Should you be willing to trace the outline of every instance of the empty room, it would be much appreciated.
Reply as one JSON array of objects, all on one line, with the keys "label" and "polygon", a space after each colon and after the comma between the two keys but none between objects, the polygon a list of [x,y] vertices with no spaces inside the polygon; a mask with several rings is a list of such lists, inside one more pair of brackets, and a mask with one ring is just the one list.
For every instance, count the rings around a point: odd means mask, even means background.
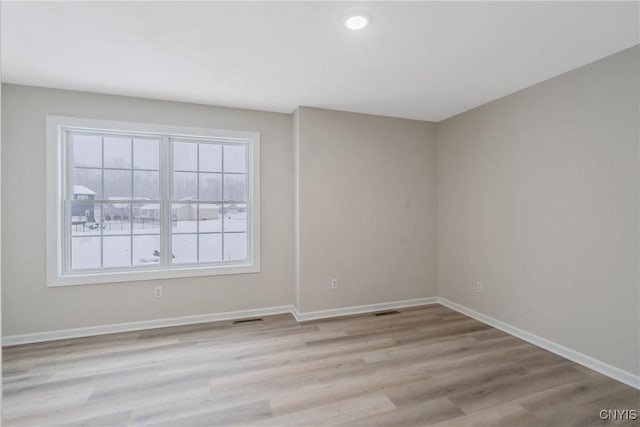
[{"label": "empty room", "polygon": [[268,1],[0,1],[0,117],[1,425],[5,427],[92,426],[407,426],[542,427],[640,425],[640,1],[418,1],[414,2]]}]

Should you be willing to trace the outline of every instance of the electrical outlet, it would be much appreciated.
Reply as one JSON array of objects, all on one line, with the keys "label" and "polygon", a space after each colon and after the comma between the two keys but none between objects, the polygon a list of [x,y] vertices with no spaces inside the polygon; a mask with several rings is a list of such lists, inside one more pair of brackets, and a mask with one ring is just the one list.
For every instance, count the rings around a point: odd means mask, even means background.
[{"label": "electrical outlet", "polygon": [[479,293],[483,293],[484,291],[484,286],[483,282],[479,281],[478,280],[476,287],[476,291]]},{"label": "electrical outlet", "polygon": [[154,297],[158,298],[162,296],[162,287],[160,286],[158,286],[154,288]]},{"label": "electrical outlet", "polygon": [[331,289],[333,290],[337,290],[338,286],[338,279],[332,279],[331,282]]}]

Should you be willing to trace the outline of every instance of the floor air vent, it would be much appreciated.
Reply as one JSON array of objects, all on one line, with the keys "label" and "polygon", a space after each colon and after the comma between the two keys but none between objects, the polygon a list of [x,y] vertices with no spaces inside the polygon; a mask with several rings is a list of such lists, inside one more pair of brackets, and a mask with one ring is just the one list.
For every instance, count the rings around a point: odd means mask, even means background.
[{"label": "floor air vent", "polygon": [[232,324],[239,324],[252,322],[256,322],[263,321],[263,319],[261,318],[255,318],[251,319],[246,319],[233,321]]},{"label": "floor air vent", "polygon": [[395,310],[390,310],[388,311],[387,311],[375,313],[375,316],[383,316],[395,314],[399,314],[399,311]]}]

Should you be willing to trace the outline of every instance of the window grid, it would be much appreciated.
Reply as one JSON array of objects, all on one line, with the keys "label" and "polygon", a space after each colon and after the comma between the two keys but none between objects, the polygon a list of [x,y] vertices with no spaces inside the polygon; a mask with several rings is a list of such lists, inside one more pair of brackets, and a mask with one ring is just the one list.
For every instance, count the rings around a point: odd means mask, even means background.
[{"label": "window grid", "polygon": [[[175,189],[173,185],[175,181],[174,173],[188,173],[195,174],[196,188],[195,199],[187,201],[188,203],[195,206],[196,214],[196,231],[172,231],[170,236],[195,236],[196,242],[196,262],[200,264],[202,258],[200,253],[201,235],[221,235],[221,263],[231,262],[231,254],[225,260],[225,234],[244,234],[248,237],[249,228],[248,217],[245,221],[245,231],[227,231],[225,225],[227,205],[240,204],[245,205],[245,212],[249,212],[250,201],[246,198],[242,200],[225,200],[225,175],[245,176],[244,193],[247,194],[248,160],[248,153],[245,153],[245,172],[226,172],[225,167],[225,155],[224,151],[228,144],[204,141],[193,141],[182,139],[170,139],[171,149],[171,180],[172,187],[171,192],[172,216],[173,218],[173,205],[183,203],[187,200],[178,200],[175,196]],[[195,170],[174,168],[175,156],[175,143],[190,144],[196,144]],[[219,145],[221,149],[220,157],[220,172],[203,171],[201,167],[201,148],[202,144],[210,144]],[[220,231],[201,231],[201,217],[202,205],[217,205],[221,223]],[[201,195],[201,174],[221,176],[220,199],[211,200],[203,199]],[[171,258],[172,264],[184,264],[174,262]],[[249,249],[247,241],[247,253]]]},{"label": "window grid", "polygon": [[[144,204],[151,205],[158,205],[159,210],[161,201],[154,199],[145,199],[143,203],[140,198],[136,199],[135,186],[135,172],[156,172],[160,174],[160,169],[142,168],[135,167],[135,137],[127,135],[131,164],[130,168],[120,167],[105,167],[105,139],[108,135],[101,134],[100,139],[100,151],[101,159],[99,168],[95,166],[77,166],[73,163],[69,169],[74,175],[74,179],[69,179],[68,188],[72,189],[75,182],[75,169],[100,171],[100,199],[76,199],[67,197],[66,204],[68,205],[69,219],[71,219],[74,205],[93,205],[94,209],[99,211],[100,222],[99,235],[89,235],[88,238],[100,238],[100,268],[105,268],[105,239],[115,239],[119,237],[129,237],[129,264],[125,268],[139,266],[134,263],[134,245],[135,237],[148,237],[161,236],[161,233],[144,233],[135,231],[135,221],[134,208],[138,204],[141,209]],[[130,187],[131,199],[109,199],[105,192],[105,172],[111,170],[131,172]],[[128,234],[105,234],[106,204],[128,204]],[[69,269],[72,269],[73,257],[73,244],[69,246]],[[81,133],[69,132],[68,137],[84,135],[96,135],[92,133]],[[136,138],[142,140],[156,141],[159,149],[160,140],[156,138]],[[69,144],[69,157],[73,162],[73,144]],[[73,230],[70,230],[70,244],[74,238],[79,239],[81,236],[74,236]],[[161,216],[158,220],[159,227],[163,226]],[[140,216],[142,226],[144,230],[144,219]],[[73,190],[67,190],[68,195],[73,195]],[[124,137],[120,133],[119,138]]]},{"label": "window grid", "polygon": [[[104,147],[104,134],[101,138],[101,194],[100,192],[101,199],[105,199],[105,191],[104,168],[104,157],[105,152]],[[100,238],[100,268],[104,268],[104,230],[102,226],[99,226],[101,235]],[[104,215],[103,210],[104,205],[101,204],[101,222],[104,222]]]},{"label": "window grid", "polygon": [[[221,256],[222,262],[224,262],[225,254],[225,240],[224,236],[225,226],[225,218],[226,214],[224,210],[224,204],[222,204],[222,209],[219,211],[222,213],[221,228],[222,232],[221,239]],[[221,180],[222,183],[221,188],[221,197],[224,201],[225,197],[224,193],[225,181],[225,174],[224,176],[225,165],[224,144],[221,148],[221,169],[222,173]]]},{"label": "window grid", "polygon": [[[196,229],[197,233],[196,240],[196,262],[200,262],[200,237],[199,233],[200,225],[200,205],[196,205]],[[196,166],[197,170],[196,177],[196,196],[199,201],[200,199],[200,144],[196,144]]]},{"label": "window grid", "polygon": [[[131,224],[130,229],[131,234],[129,239],[130,255],[130,260],[129,265],[134,267],[133,254],[133,233],[134,225],[133,208],[133,204],[134,203],[130,204],[129,215]],[[134,142],[133,138],[130,138],[131,167],[131,194],[132,200],[135,196],[134,178],[135,174],[133,169],[135,164],[134,151]]]},{"label": "window grid", "polygon": [[[168,143],[170,148],[169,161],[164,173],[161,169],[135,168],[135,136],[118,134],[120,138],[127,136],[130,147],[131,167],[105,167],[105,138],[108,134],[100,132],[100,198],[86,200],[74,197],[73,185],[76,181],[75,170],[97,170],[98,167],[75,165],[72,142],[67,155],[69,160],[67,193],[65,202],[69,232],[65,233],[69,241],[69,258],[67,263],[69,270],[81,270],[73,267],[73,246],[71,242],[75,236],[71,224],[73,206],[78,204],[93,205],[94,212],[98,208],[100,217],[99,235],[90,235],[89,237],[100,239],[100,269],[111,268],[105,266],[105,239],[124,236],[117,234],[105,234],[104,222],[107,215],[105,205],[129,203],[128,212],[129,263],[125,268],[138,267],[134,259],[134,236],[159,237],[161,253],[158,265],[162,267],[172,264],[172,239],[163,244],[162,235],[196,235],[196,263],[202,263],[200,235],[220,235],[221,254],[220,261],[207,262],[213,264],[231,262],[231,252],[225,261],[225,234],[243,234],[249,237],[249,215],[245,220],[244,231],[226,231],[225,218],[230,204],[242,204],[246,213],[250,213],[250,199],[240,200],[225,200],[225,175],[245,176],[243,192],[246,196],[249,175],[248,160],[249,153],[245,148],[245,172],[225,172],[225,143],[202,141],[188,141],[196,144],[196,200],[189,200],[188,203],[194,204],[196,212],[196,232],[172,232],[172,203],[186,201],[173,199],[173,190],[174,172],[182,172],[182,170],[173,170],[173,149],[175,140],[171,138],[154,138],[158,143],[158,155],[162,161],[162,142]],[[158,172],[160,194],[172,194],[171,199],[146,200],[136,199],[135,182],[135,175],[137,171],[148,172]],[[136,204],[157,204],[160,212],[159,225],[161,233],[140,233],[135,231],[134,216],[134,208]],[[130,198],[120,199],[111,199],[106,193],[105,171],[130,171]],[[221,172],[202,171],[200,165],[200,146],[207,143],[220,145]],[[220,200],[202,200],[200,178],[203,173],[221,176]],[[201,231],[200,219],[202,214],[201,206],[205,204],[216,205],[220,216],[220,231]],[[162,204],[169,204],[168,209],[171,214],[168,220],[163,218]],[[71,140],[74,135],[96,135],[96,133],[77,133],[69,132],[66,139]],[[163,176],[168,174],[170,189],[165,189]],[[250,250],[250,241],[246,240],[246,260]],[[167,247],[168,251],[161,249]],[[162,231],[168,226],[168,230]]]}]

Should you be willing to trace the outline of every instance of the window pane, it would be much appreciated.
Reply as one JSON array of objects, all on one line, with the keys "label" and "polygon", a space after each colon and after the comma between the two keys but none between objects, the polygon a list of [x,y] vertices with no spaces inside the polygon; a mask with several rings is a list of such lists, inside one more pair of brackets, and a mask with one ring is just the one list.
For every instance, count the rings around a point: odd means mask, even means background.
[{"label": "window pane", "polygon": [[220,216],[220,205],[212,204],[200,204],[199,207],[199,232],[222,232],[222,220]]},{"label": "window pane", "polygon": [[133,204],[133,234],[160,234],[160,204]]},{"label": "window pane", "polygon": [[172,240],[173,257],[173,263],[197,263],[197,235],[173,235]]},{"label": "window pane", "polygon": [[222,172],[222,146],[218,144],[201,143],[199,147],[199,170],[206,172]]},{"label": "window pane", "polygon": [[173,155],[174,159],[173,168],[174,170],[193,171],[197,171],[197,144],[193,143],[175,142],[173,145]]},{"label": "window pane", "polygon": [[131,138],[115,137],[104,137],[104,167],[109,168],[131,168]]},{"label": "window pane", "polygon": [[131,265],[131,236],[105,236],[103,239],[103,267],[122,267]]},{"label": "window pane", "polygon": [[101,136],[87,135],[72,135],[73,163],[74,166],[96,167],[102,167],[102,140]]},{"label": "window pane", "polygon": [[134,146],[133,161],[133,165],[134,169],[152,169],[159,170],[159,141],[150,139],[134,139],[133,142]]},{"label": "window pane", "polygon": [[100,268],[100,237],[72,237],[71,259],[71,265],[72,269],[79,269]]},{"label": "window pane", "polygon": [[201,234],[199,237],[199,262],[218,262],[222,261],[222,234]]},{"label": "window pane", "polygon": [[224,172],[235,172],[246,173],[246,165],[247,161],[246,150],[246,145],[224,145]]},{"label": "window pane", "polygon": [[160,236],[133,236],[133,265],[151,265],[158,264],[160,259]]},{"label": "window pane", "polygon": [[224,176],[224,191],[223,195],[225,201],[246,201],[246,175],[226,174]]},{"label": "window pane", "polygon": [[90,203],[86,204],[71,204],[71,221],[70,223],[72,236],[77,236],[100,235],[101,217],[100,212],[101,212],[99,204]]},{"label": "window pane", "polygon": [[200,178],[199,187],[200,194],[199,200],[208,201],[218,201],[222,200],[222,174],[206,173],[199,173],[199,180]]},{"label": "window pane", "polygon": [[133,171],[133,190],[134,192],[133,197],[137,199],[142,198],[147,199],[158,200],[160,197],[159,182],[159,172],[147,171]]},{"label": "window pane", "polygon": [[193,200],[197,198],[197,173],[185,172],[174,172],[173,187],[173,196],[174,200]]},{"label": "window pane", "polygon": [[224,241],[224,261],[242,261],[246,260],[247,254],[247,237],[246,233],[226,233],[223,235]]},{"label": "window pane", "polygon": [[127,235],[131,233],[131,205],[127,203],[105,203],[103,206],[104,217],[103,234],[108,235]]},{"label": "window pane", "polygon": [[172,205],[172,232],[174,233],[197,232],[197,204],[187,203],[182,204],[178,203]]},{"label": "window pane", "polygon": [[132,183],[132,172],[129,170],[104,170],[104,190],[105,194],[104,197],[108,199],[131,199]]},{"label": "window pane", "polygon": [[73,172],[73,191],[74,193],[73,198],[77,200],[89,198],[100,199],[102,198],[101,190],[102,188],[102,169],[91,169],[75,168]]},{"label": "window pane", "polygon": [[243,232],[247,231],[247,204],[231,204],[229,205],[224,205],[224,232],[239,231]]},{"label": "window pane", "polygon": [[[212,140],[150,136],[136,134],[88,135],[77,135],[70,132],[68,138],[71,157],[68,162],[73,182],[65,188],[71,188],[72,195],[66,194],[65,208],[71,259],[64,261],[74,269],[97,269],[104,268],[159,267],[162,261],[161,246],[165,241],[161,231],[171,233],[171,253],[167,258],[180,265],[202,263],[237,262],[246,261],[249,248],[248,236],[249,180],[248,157],[251,147],[246,144]],[[169,164],[171,177],[171,191],[165,194],[160,167]],[[163,200],[165,196],[171,197],[171,216],[162,224]],[[164,158],[170,152],[172,157]]]}]

